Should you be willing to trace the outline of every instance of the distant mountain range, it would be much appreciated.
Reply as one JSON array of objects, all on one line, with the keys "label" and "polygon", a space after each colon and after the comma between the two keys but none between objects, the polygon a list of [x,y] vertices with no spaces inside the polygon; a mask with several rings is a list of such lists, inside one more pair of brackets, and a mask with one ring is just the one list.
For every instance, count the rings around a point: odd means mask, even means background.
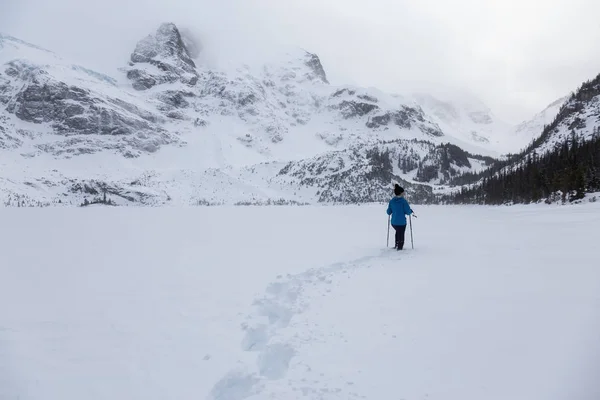
[{"label": "distant mountain range", "polygon": [[[600,190],[600,74],[593,79],[585,82],[570,96],[551,105],[557,111],[553,118],[548,118],[548,113],[544,112],[538,115],[537,122],[545,119],[541,133],[533,139],[529,146],[504,160],[494,162],[489,168],[479,174],[466,174],[454,180],[464,186],[450,195],[442,196],[441,201],[456,203],[501,204],[541,202],[554,203],[579,202],[588,197],[590,201],[597,201]],[[529,126],[536,126],[535,122]]]},{"label": "distant mountain range", "polygon": [[211,204],[251,204],[382,201],[389,197],[392,182],[401,182],[416,201],[431,202],[449,180],[465,172],[476,173],[491,165],[507,149],[516,151],[535,138],[567,100],[562,98],[531,120],[515,127],[498,120],[482,102],[466,96],[444,99],[428,94],[398,95],[373,89],[331,85],[319,56],[297,48],[277,55],[260,65],[242,65],[233,70],[220,70],[202,65],[200,47],[173,24],[168,22],[140,41],[123,67],[112,75],[66,61],[57,54],[9,36],[0,36],[0,202],[25,205],[78,204],[103,200],[105,196],[118,205]]}]

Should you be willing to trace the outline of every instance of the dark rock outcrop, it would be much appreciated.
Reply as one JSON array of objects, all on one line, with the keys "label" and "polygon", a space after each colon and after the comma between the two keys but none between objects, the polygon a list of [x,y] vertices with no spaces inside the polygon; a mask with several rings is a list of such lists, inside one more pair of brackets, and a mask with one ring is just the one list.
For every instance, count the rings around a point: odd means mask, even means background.
[{"label": "dark rock outcrop", "polygon": [[127,72],[127,76],[132,82],[133,87],[138,90],[145,90],[157,85],[167,83],[173,83],[179,81],[190,86],[196,85],[199,77],[196,67],[177,27],[171,23],[166,23],[161,25],[154,35],[150,35],[140,41],[131,56],[130,68]]},{"label": "dark rock outcrop", "polygon": [[332,94],[332,97],[338,97],[344,94],[348,94],[348,95],[352,96],[356,94],[356,91],[345,88],[338,90]]},{"label": "dark rock outcrop", "polygon": [[9,131],[7,118],[3,116],[0,116],[0,149],[4,149],[15,148],[21,145],[22,141],[18,138],[13,136],[8,133]]},{"label": "dark rock outcrop", "polygon": [[159,94],[157,97],[165,104],[168,106],[169,111],[173,108],[177,108],[177,109],[190,107],[189,99],[195,96],[194,94],[189,92],[176,91],[172,91],[168,90]]},{"label": "dark rock outcrop", "polygon": [[383,114],[371,117],[366,124],[367,128],[375,129],[387,126],[392,124],[405,129],[409,129],[416,127],[431,136],[443,136],[443,133],[437,124],[426,120],[422,110],[406,106],[402,106],[399,110],[387,112]]},{"label": "dark rock outcrop", "polygon": [[120,100],[105,99],[94,94],[90,90],[68,85],[63,82],[54,80],[42,71],[24,85],[7,107],[7,111],[14,114],[21,120],[38,124],[43,123],[49,123],[57,133],[68,134],[84,134],[125,135],[140,131],[156,129],[149,124],[157,121],[156,117]]},{"label": "dark rock outcrop", "polygon": [[376,105],[369,103],[353,101],[347,101],[345,100],[340,103],[331,107],[332,109],[336,109],[340,111],[342,115],[345,119],[349,119],[358,117],[362,117],[380,108]]},{"label": "dark rock outcrop", "polygon": [[[5,70],[9,71],[11,79],[4,79],[0,74],[0,104],[5,105],[5,111],[23,121],[37,125],[44,124],[52,129],[52,133],[60,135],[65,139],[34,145],[38,150],[48,152],[52,154],[70,156],[93,153],[103,150],[115,150],[129,157],[134,157],[144,152],[154,152],[162,145],[178,141],[175,136],[167,133],[161,126],[163,118],[121,99],[108,97],[89,88],[66,83],[56,78],[41,67],[22,61],[15,61],[8,64]],[[33,132],[13,127],[0,130],[2,147],[11,147],[20,146],[23,138],[43,135],[44,129]],[[116,139],[102,140],[98,136],[110,136]],[[6,122],[6,116],[1,120]]]},{"label": "dark rock outcrop", "polygon": [[327,78],[326,73],[320,60],[318,56],[314,54],[307,52],[305,64],[312,70],[316,78],[320,79],[323,83],[330,84]]}]

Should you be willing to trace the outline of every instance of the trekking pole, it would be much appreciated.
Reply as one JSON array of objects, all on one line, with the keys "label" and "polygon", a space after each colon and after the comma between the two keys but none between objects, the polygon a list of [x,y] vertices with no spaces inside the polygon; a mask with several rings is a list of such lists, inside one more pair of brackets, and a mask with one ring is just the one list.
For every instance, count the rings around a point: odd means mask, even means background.
[{"label": "trekking pole", "polygon": [[412,228],[412,217],[413,216],[409,215],[409,219],[411,235],[411,241],[412,249],[414,249],[413,235]]},{"label": "trekking pole", "polygon": [[390,224],[390,216],[388,216],[388,220],[387,233],[387,242],[386,247],[389,247],[389,240]]}]

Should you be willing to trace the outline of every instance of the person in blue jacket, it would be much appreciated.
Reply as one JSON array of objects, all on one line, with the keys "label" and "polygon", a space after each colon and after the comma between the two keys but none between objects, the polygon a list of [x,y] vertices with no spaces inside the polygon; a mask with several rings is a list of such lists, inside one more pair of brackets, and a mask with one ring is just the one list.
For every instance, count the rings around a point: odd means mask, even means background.
[{"label": "person in blue jacket", "polygon": [[389,202],[387,210],[387,214],[392,216],[391,219],[391,224],[395,231],[395,249],[402,250],[404,245],[405,230],[407,224],[406,215],[415,215],[404,196],[404,189],[395,183],[394,192],[395,195]]}]

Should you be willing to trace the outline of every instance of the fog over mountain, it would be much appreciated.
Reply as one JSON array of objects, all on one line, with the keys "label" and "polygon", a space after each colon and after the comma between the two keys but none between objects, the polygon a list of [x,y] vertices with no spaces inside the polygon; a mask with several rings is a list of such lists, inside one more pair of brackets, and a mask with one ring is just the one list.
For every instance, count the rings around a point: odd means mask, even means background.
[{"label": "fog over mountain", "polygon": [[62,55],[111,74],[113,69],[121,67],[138,40],[164,21],[174,22],[183,30],[187,29],[200,39],[212,63],[235,63],[239,60],[255,61],[264,59],[260,53],[269,53],[274,46],[300,46],[318,54],[327,69],[330,81],[335,84],[353,84],[365,87],[375,86],[389,92],[466,93],[480,98],[502,119],[514,124],[524,121],[570,91],[581,82],[596,74],[600,63],[600,56],[592,46],[600,37],[595,18],[600,10],[600,3],[589,0],[511,0],[500,2],[425,0],[420,2],[375,0],[367,3],[351,0],[329,0],[325,2],[315,0],[278,2],[272,0],[240,1],[177,0],[165,2],[143,0],[90,2],[63,0],[48,2],[40,0],[4,0],[0,17],[0,31],[50,49]]}]

